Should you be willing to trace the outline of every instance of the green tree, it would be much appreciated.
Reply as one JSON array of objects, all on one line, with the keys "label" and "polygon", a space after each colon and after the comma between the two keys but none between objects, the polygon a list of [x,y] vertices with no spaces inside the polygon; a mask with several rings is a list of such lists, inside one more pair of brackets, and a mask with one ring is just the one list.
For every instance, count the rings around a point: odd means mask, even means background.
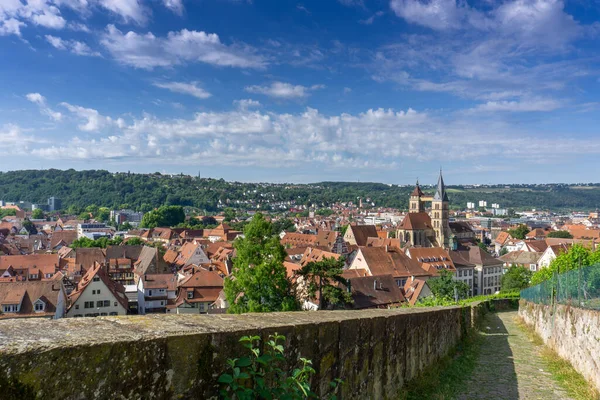
[{"label": "green tree", "polygon": [[94,216],[95,219],[101,222],[104,222],[109,220],[110,215],[110,211],[108,208],[104,207],[100,207]]},{"label": "green tree", "polygon": [[531,278],[533,274],[529,269],[523,267],[517,266],[511,266],[506,273],[502,276],[501,283],[501,291],[507,291],[520,290],[525,288],[529,286]]},{"label": "green tree", "polygon": [[515,239],[525,239],[525,237],[530,230],[527,225],[523,224],[522,224],[517,227],[518,228],[508,230],[508,233]]},{"label": "green tree", "polygon": [[278,236],[274,235],[271,223],[265,219],[261,213],[257,213],[244,230],[245,237],[237,239],[234,243],[237,255],[233,262],[233,270],[231,275],[225,279],[224,286],[225,295],[230,306],[228,312],[233,313],[285,311],[298,310],[298,303],[292,292],[290,283],[286,276],[286,270],[283,264],[286,254],[284,247],[280,243]]},{"label": "green tree", "polygon": [[478,240],[477,244],[479,248],[486,252],[488,252],[488,247],[483,242],[479,241]]},{"label": "green tree", "polygon": [[175,226],[185,221],[185,214],[182,206],[162,206],[157,209],[144,214],[141,222],[141,226],[146,228],[165,227]]},{"label": "green tree", "polygon": [[134,246],[139,245],[145,245],[146,243],[145,241],[138,237],[134,237],[127,239],[126,244],[126,245],[130,245]]},{"label": "green tree", "polygon": [[567,231],[561,230],[557,231],[553,231],[548,233],[547,237],[550,238],[566,238],[571,239],[573,238],[572,234]]},{"label": "green tree", "polygon": [[16,216],[16,210],[14,209],[0,209],[0,219],[5,217],[8,216]]},{"label": "green tree", "polygon": [[226,207],[224,211],[224,222],[229,222],[235,219],[236,217],[236,213],[234,209],[229,207]]},{"label": "green tree", "polygon": [[119,226],[119,230],[125,231],[129,231],[129,230],[133,229],[133,226],[127,221],[124,222],[124,223]]},{"label": "green tree", "polygon": [[32,211],[31,218],[34,219],[44,219],[45,217],[44,213],[40,208],[36,208],[36,209]]},{"label": "green tree", "polygon": [[600,250],[592,253],[586,248],[578,244],[574,244],[568,251],[558,255],[550,264],[549,266],[534,273],[531,279],[531,284],[535,285],[552,278],[555,273],[563,273],[580,267],[578,266],[588,266],[599,261],[600,261]]},{"label": "green tree", "polygon": [[78,217],[81,220],[87,220],[91,217],[90,216],[89,212],[85,211],[84,211],[80,213]]},{"label": "green tree", "polygon": [[304,281],[309,298],[315,298],[318,292],[320,301],[318,305],[320,309],[332,308],[338,306],[344,306],[353,302],[351,295],[347,290],[339,285],[340,284],[347,286],[348,282],[341,275],[343,271],[344,264],[344,260],[341,258],[337,260],[333,258],[325,258],[321,261],[308,263],[298,271],[299,276],[304,277]]},{"label": "green tree", "polygon": [[454,300],[455,296],[455,288],[459,299],[467,298],[470,289],[469,285],[464,282],[453,279],[453,273],[447,270],[439,270],[439,277],[432,278],[427,281],[428,286],[433,294],[437,299]]},{"label": "green tree", "polygon": [[38,232],[35,226],[30,220],[26,219],[25,219],[22,224],[23,227],[27,230],[30,235],[34,235],[38,233]]},{"label": "green tree", "polygon": [[506,254],[508,254],[509,250],[508,252],[508,248],[504,247],[503,247],[500,252],[500,256],[502,256]]}]

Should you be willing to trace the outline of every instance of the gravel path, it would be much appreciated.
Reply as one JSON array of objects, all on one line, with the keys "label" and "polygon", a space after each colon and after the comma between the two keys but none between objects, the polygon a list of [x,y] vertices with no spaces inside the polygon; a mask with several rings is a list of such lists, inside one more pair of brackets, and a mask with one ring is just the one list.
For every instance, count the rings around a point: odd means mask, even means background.
[{"label": "gravel path", "polygon": [[482,334],[484,336],[477,365],[473,374],[469,380],[465,392],[457,398],[463,400],[477,399],[536,400],[570,400],[568,396],[553,379],[539,353],[540,347],[533,344],[523,330],[515,323],[516,311],[511,312],[491,313],[486,316]]}]

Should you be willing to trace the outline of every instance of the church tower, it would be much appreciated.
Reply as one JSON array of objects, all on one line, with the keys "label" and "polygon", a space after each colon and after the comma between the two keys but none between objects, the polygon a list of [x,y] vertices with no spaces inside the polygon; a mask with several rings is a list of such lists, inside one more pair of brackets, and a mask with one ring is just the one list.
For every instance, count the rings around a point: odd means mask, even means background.
[{"label": "church tower", "polygon": [[450,233],[449,222],[449,201],[442,175],[442,172],[440,168],[440,172],[436,192],[432,200],[431,219],[433,228],[435,232],[438,246],[446,248],[449,246]]},{"label": "church tower", "polygon": [[420,188],[418,180],[417,180],[415,189],[413,191],[410,196],[409,205],[409,212],[412,213],[417,213],[422,212],[424,211],[422,197],[423,197],[423,193]]}]

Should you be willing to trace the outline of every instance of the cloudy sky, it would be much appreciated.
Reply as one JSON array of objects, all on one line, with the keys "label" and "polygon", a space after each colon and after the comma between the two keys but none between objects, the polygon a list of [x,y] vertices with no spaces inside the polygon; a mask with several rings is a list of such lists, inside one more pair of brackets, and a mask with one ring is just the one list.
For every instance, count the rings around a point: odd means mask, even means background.
[{"label": "cloudy sky", "polygon": [[597,182],[600,151],[600,3],[578,0],[459,0],[0,0],[0,170],[31,168],[100,168],[116,171],[188,173],[240,181],[307,182],[330,180],[412,183],[417,178],[433,184],[442,165],[447,183],[572,182]]}]

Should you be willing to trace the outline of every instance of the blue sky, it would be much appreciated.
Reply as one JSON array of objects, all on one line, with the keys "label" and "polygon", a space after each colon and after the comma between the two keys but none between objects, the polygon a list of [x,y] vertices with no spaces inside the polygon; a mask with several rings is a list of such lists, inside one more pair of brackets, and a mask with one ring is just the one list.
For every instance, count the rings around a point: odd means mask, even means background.
[{"label": "blue sky", "polygon": [[598,182],[596,163],[600,154],[600,7],[596,2],[545,0],[468,1],[438,0],[152,0],[0,0],[0,170],[31,168],[100,168],[114,171],[187,173],[243,181],[312,182],[325,180],[372,181],[391,183],[434,182],[442,165],[447,183],[495,183]]}]

